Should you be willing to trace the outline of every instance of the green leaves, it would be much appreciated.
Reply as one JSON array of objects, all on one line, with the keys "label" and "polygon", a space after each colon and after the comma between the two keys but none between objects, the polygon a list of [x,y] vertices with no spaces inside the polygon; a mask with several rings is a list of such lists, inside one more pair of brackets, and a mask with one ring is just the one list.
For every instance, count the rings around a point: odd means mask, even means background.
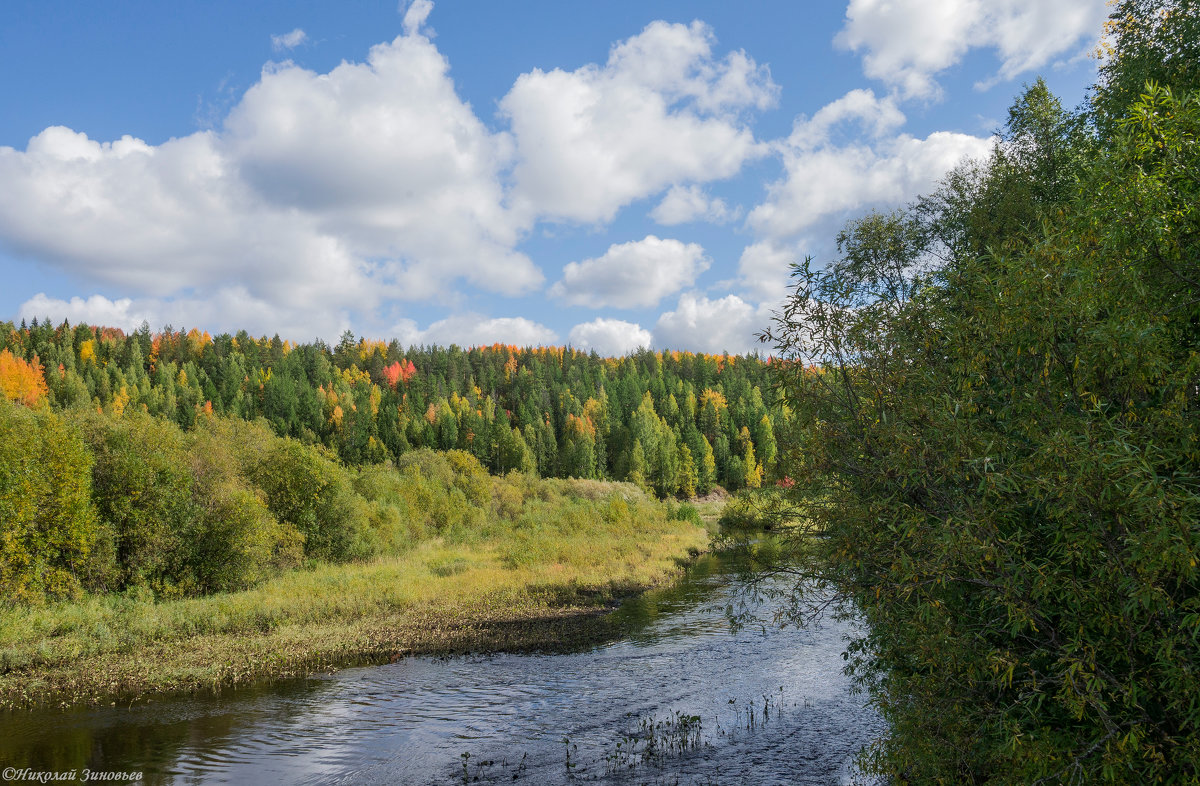
[{"label": "green leaves", "polygon": [[98,536],[96,517],[90,503],[92,459],[76,433],[56,415],[45,409],[35,411],[0,400],[0,599],[33,602],[76,595],[81,591],[79,576]]},{"label": "green leaves", "polygon": [[[1200,411],[1200,224],[1196,211],[1200,102],[1151,84],[1114,136],[1080,144],[1036,85],[1015,108],[1011,139],[973,180],[951,179],[944,193],[920,202],[921,235],[903,215],[869,217],[850,224],[838,241],[844,258],[822,270],[798,266],[794,294],[768,334],[786,360],[777,376],[798,431],[780,446],[781,461],[816,532],[811,568],[841,589],[870,626],[863,642],[852,650],[851,666],[893,729],[867,759],[880,772],[908,782],[1155,782],[1198,777],[1200,763],[1197,611],[1200,594]],[[991,220],[996,206],[1025,204],[1019,220]],[[948,260],[939,270],[921,274],[921,261],[936,250]]]}]

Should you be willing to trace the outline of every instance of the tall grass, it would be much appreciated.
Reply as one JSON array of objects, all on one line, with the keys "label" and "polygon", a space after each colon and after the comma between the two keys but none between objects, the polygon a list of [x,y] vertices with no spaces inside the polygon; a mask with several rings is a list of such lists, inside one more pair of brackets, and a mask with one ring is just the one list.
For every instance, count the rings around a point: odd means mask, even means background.
[{"label": "tall grass", "polygon": [[[484,631],[491,623],[561,617],[563,609],[595,608],[622,594],[664,582],[677,572],[683,559],[706,546],[707,532],[629,484],[537,479],[515,473],[505,478],[471,477],[464,510],[447,510],[439,522],[421,521],[422,541],[403,520],[398,526],[408,540],[406,549],[368,561],[344,564],[314,563],[307,569],[284,573],[245,591],[156,602],[149,590],[135,588],[122,594],[88,596],[78,601],[0,610],[0,705],[12,706],[50,701],[66,703],[109,695],[237,683],[247,679],[304,671],[303,664],[328,664],[335,649],[342,660],[385,655],[390,650],[488,647]],[[375,505],[393,495],[390,510],[402,509],[398,490],[408,487],[377,476],[359,485]],[[386,471],[409,479],[426,471],[411,467]],[[254,661],[243,671],[231,670],[228,664],[240,658]],[[424,461],[438,471],[438,460],[425,456]]]}]

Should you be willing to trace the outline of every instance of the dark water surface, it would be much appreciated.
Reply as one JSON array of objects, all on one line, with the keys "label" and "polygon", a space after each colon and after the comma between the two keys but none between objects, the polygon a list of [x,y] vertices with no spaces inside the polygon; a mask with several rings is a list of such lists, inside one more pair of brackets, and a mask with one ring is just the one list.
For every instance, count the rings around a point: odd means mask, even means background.
[{"label": "dark water surface", "polygon": [[842,669],[846,624],[829,619],[811,629],[748,626],[731,633],[723,611],[740,584],[719,556],[702,558],[678,586],[626,602],[620,610],[635,631],[626,638],[582,653],[405,659],[390,665],[351,669],[274,686],[226,692],[220,696],[170,699],[110,708],[0,715],[0,764],[41,770],[75,769],[142,771],[145,783],[434,784],[468,782],[548,784],[574,782],[689,784],[850,783],[852,754],[882,731],[882,721],[851,693]]}]

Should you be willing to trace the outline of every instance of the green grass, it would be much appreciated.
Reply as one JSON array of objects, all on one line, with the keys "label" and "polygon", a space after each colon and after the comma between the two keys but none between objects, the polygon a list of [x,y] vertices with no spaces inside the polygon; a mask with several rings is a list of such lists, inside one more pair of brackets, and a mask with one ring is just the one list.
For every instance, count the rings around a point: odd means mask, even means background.
[{"label": "green grass", "polygon": [[607,619],[595,613],[612,599],[672,580],[687,559],[707,546],[707,532],[693,523],[670,518],[666,507],[628,485],[581,481],[540,481],[536,494],[525,496],[507,518],[495,517],[477,529],[426,541],[405,553],[362,563],[327,565],[280,575],[248,591],[155,603],[148,595],[90,596],[81,601],[0,611],[0,708],[127,699],[151,693],[211,690],[263,680],[290,677],[343,664],[377,661],[407,654],[554,648],[592,640],[611,632]]}]

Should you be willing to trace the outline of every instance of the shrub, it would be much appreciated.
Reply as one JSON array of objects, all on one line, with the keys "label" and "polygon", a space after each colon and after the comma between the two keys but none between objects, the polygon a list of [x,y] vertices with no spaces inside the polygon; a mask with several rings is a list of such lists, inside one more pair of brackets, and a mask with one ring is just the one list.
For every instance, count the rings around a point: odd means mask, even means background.
[{"label": "shrub", "polygon": [[265,452],[261,459],[249,468],[249,477],[265,495],[268,508],[279,521],[294,528],[304,536],[304,553],[306,557],[336,561],[344,561],[365,556],[370,552],[367,512],[361,499],[354,494],[346,471],[314,449],[290,439],[277,439]]},{"label": "shrub", "polygon": [[699,513],[695,506],[689,503],[669,504],[668,511],[668,517],[670,520],[691,522],[697,526],[703,526]]},{"label": "shrub", "polygon": [[80,592],[79,574],[97,537],[97,520],[90,502],[92,458],[76,432],[49,410],[34,411],[0,400],[0,582],[0,598],[24,602],[74,596]]},{"label": "shrub", "polygon": [[[793,538],[794,548],[812,555],[804,570],[834,585],[864,618],[862,638],[851,645],[848,662],[889,725],[865,763],[888,780],[911,783],[1196,783],[1200,767],[1200,486],[1200,402],[1196,383],[1200,376],[1200,234],[1196,230],[1200,160],[1200,99],[1152,85],[1095,150],[1058,131],[1072,126],[1039,83],[1010,112],[1012,137],[979,174],[960,173],[924,204],[932,211],[922,226],[910,215],[873,216],[851,223],[837,242],[843,258],[823,268],[798,267],[795,290],[773,327],[782,392],[802,429],[784,454],[814,537]],[[1117,31],[1154,31],[1156,14],[1115,19]],[[946,266],[928,275],[919,273],[930,252],[947,251]],[[1179,13],[1200,30],[1200,7],[1166,4]],[[924,246],[932,230],[944,246]],[[1048,194],[1042,210],[1028,196]],[[1077,194],[1059,191],[1077,180]]]},{"label": "shrub", "polygon": [[92,500],[112,547],[91,564],[91,579],[101,588],[119,590],[142,585],[162,594],[174,595],[193,590],[185,580],[186,551],[184,537],[195,514],[192,497],[193,481],[183,434],[174,423],[137,412],[119,420],[92,412],[77,413],[79,427],[95,458],[92,474]]},{"label": "shrub", "polygon": [[236,590],[251,587],[278,571],[298,566],[302,558],[304,538],[295,527],[278,520],[271,513],[261,493],[254,489],[240,474],[230,451],[231,445],[204,432],[196,436],[191,449],[191,467],[194,477],[194,517],[187,531],[187,566],[199,591],[205,593]]},{"label": "shrub", "polygon": [[743,490],[727,500],[717,521],[722,528],[733,529],[751,529],[772,530],[789,522],[793,512],[791,504],[777,488],[768,488],[754,491]]},{"label": "shrub", "polygon": [[420,449],[403,455],[398,463],[402,475],[409,479],[405,492],[413,516],[421,525],[425,533],[461,538],[482,525],[485,511],[490,509],[492,481],[475,458],[464,451],[452,451],[442,454],[426,449]]}]

